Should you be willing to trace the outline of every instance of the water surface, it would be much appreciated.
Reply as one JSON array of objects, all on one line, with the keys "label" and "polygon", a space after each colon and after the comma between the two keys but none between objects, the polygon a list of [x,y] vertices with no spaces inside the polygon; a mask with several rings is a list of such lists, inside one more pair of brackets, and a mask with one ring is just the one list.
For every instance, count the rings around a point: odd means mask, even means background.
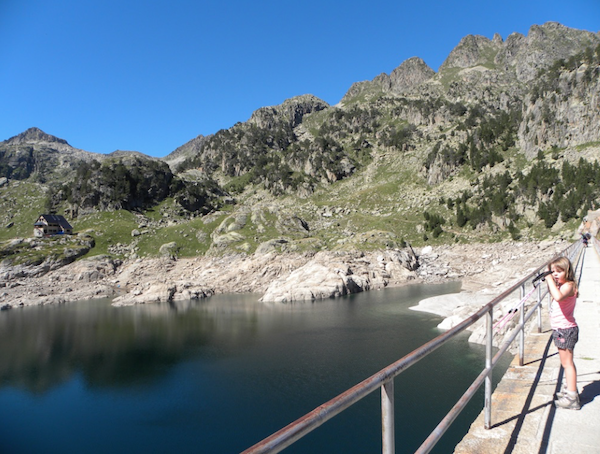
[{"label": "water surface", "polygon": [[[5,453],[165,453],[237,453],[346,390],[439,334],[439,316],[407,309],[423,298],[458,291],[458,284],[414,285],[312,303],[286,305],[258,303],[259,295],[221,295],[196,303],[186,303],[174,308],[164,304],[114,308],[108,300],[87,301],[62,305],[17,309],[0,313],[0,452]],[[395,380],[397,452],[414,452],[461,395],[484,366],[484,348],[467,342],[468,333],[431,354]],[[289,453],[324,452],[364,453],[381,451],[380,395],[377,391],[283,452]],[[483,398],[480,392],[433,452],[450,452],[480,411]]]}]

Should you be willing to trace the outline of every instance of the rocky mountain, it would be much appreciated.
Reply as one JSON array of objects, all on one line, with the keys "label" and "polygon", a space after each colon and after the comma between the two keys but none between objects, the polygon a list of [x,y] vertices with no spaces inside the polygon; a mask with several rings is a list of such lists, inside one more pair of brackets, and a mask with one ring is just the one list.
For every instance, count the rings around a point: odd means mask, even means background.
[{"label": "rocky mountain", "polygon": [[175,150],[165,157],[163,159],[175,172],[181,163],[187,159],[197,155],[208,138],[202,135],[200,135],[195,138],[189,141],[185,144],[179,147]]},{"label": "rocky mountain", "polygon": [[438,71],[443,72],[452,68],[470,68],[478,66],[487,66],[491,69],[499,69],[505,71],[513,72],[520,82],[527,82],[536,78],[540,69],[547,68],[558,60],[567,59],[577,53],[589,48],[595,48],[598,44],[598,34],[579,30],[570,29],[558,23],[549,22],[541,26],[535,25],[531,27],[527,36],[517,33],[510,34],[504,42],[497,33],[491,41],[486,37],[475,35],[469,35],[463,38],[440,67]]},{"label": "rocky mountain", "polygon": [[[278,105],[259,108],[249,119],[205,137],[198,136],[160,160],[132,152],[98,155],[75,149],[66,142],[34,128],[0,143],[0,174],[6,191],[17,184],[37,184],[45,195],[40,205],[85,224],[95,214],[125,210],[131,214],[137,235],[110,237],[121,245],[117,255],[134,258],[151,235],[161,244],[146,246],[147,254],[159,255],[159,247],[171,240],[165,229],[175,229],[188,240],[174,239],[179,255],[322,250],[400,248],[407,241],[413,244],[437,242],[468,242],[474,239],[537,238],[572,230],[589,209],[596,208],[600,195],[596,179],[600,140],[600,35],[554,23],[532,26],[526,36],[514,33],[506,37],[464,36],[436,72],[418,57],[409,58],[388,74],[353,84],[339,103],[332,106],[312,95],[300,95]],[[4,214],[5,225],[14,222],[15,214]]]},{"label": "rocky mountain", "polygon": [[188,184],[174,176],[167,162],[175,163],[187,151],[172,153],[170,161],[151,157],[139,152],[118,150],[109,154],[93,153],[71,147],[67,141],[48,134],[37,128],[30,128],[25,132],[0,143],[0,177],[17,181],[28,180],[44,184],[48,195],[44,204],[47,211],[56,211],[57,206],[71,218],[97,211],[111,211],[117,209],[135,210],[151,207],[169,197],[175,197],[183,208],[202,213],[208,211],[211,206],[209,200],[212,196],[207,189],[210,184]]},{"label": "rocky mountain", "polygon": [[417,57],[412,57],[404,62],[397,68],[392,71],[390,75],[383,73],[378,76],[371,82],[358,82],[352,85],[342,100],[342,102],[351,100],[363,93],[367,93],[370,91],[381,91],[385,93],[401,93],[409,90],[434,77],[436,73],[421,59]]},{"label": "rocky mountain", "polygon": [[38,128],[33,127],[22,133],[18,135],[11,138],[4,142],[7,145],[16,145],[31,144],[50,143],[55,144],[66,145],[69,147],[62,147],[63,150],[70,150],[72,149],[67,142],[67,141],[45,133]]},{"label": "rocky mountain", "polygon": [[41,180],[45,180],[52,174],[60,173],[60,170],[71,169],[76,161],[89,161],[93,159],[104,159],[104,155],[87,152],[70,146],[66,140],[58,138],[33,127],[22,133],[0,143],[0,175],[8,178],[21,179],[29,178],[33,174],[37,174]]}]

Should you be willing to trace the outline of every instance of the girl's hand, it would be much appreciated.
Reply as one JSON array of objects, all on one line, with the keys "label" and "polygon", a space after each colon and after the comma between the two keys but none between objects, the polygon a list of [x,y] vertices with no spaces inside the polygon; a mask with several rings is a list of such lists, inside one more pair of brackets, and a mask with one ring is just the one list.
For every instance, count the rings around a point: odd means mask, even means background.
[{"label": "girl's hand", "polygon": [[548,289],[554,300],[558,302],[562,301],[563,299],[574,295],[574,287],[572,282],[566,282],[559,287],[558,286],[554,279],[547,280],[548,284]]}]

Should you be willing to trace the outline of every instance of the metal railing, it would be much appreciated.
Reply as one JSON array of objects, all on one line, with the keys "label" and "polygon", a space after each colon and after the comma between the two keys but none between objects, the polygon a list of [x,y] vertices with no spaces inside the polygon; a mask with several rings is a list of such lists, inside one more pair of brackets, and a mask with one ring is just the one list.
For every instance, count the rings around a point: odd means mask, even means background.
[{"label": "metal railing", "polygon": [[[546,267],[547,262],[457,325],[361,382],[244,451],[242,454],[278,453],[324,423],[376,390],[381,388],[382,438],[382,453],[391,454],[395,452],[394,408],[394,378],[443,345],[484,317],[486,321],[486,356],[485,367],[468,389],[427,438],[416,452],[420,454],[427,453],[432,449],[483,383],[485,383],[484,416],[484,425],[487,430],[492,426],[491,418],[492,371],[502,356],[509,348],[515,338],[519,337],[519,345],[518,354],[521,366],[524,360],[525,327],[530,318],[537,312],[537,330],[541,333],[541,304],[547,292],[542,293],[540,285],[535,286],[533,281],[540,271]],[[518,290],[520,294],[519,322],[493,356],[493,311],[496,306]],[[556,256],[568,256],[576,269],[579,265],[582,250],[582,242],[578,240]],[[537,287],[537,302],[529,307],[526,314],[526,300],[534,291]],[[526,299],[525,290],[528,285],[532,287]]]}]

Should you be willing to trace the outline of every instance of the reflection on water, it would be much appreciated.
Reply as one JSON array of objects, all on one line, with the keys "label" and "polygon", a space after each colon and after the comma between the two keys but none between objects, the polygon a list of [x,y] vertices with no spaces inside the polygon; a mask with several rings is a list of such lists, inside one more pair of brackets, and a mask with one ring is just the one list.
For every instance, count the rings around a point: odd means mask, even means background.
[{"label": "reflection on water", "polygon": [[[313,303],[287,304],[259,304],[259,295],[219,295],[203,301],[183,303],[175,306],[159,304],[113,308],[108,299],[34,308],[15,309],[0,313],[0,412],[13,415],[0,430],[0,452],[113,452],[238,452],[347,389],[437,335],[438,316],[409,310],[420,298],[458,291],[456,283],[434,286],[417,285]],[[396,380],[396,394],[402,408],[413,409],[397,416],[398,434],[403,446],[415,450],[483,366],[483,348],[467,344],[466,335],[420,362]],[[379,398],[374,395],[324,426],[285,452],[368,452],[380,450]],[[456,443],[482,404],[478,401],[449,443]],[[42,445],[36,446],[40,426],[47,427],[49,417],[56,426],[46,433]],[[111,438],[99,436],[99,431],[111,432]]]}]

